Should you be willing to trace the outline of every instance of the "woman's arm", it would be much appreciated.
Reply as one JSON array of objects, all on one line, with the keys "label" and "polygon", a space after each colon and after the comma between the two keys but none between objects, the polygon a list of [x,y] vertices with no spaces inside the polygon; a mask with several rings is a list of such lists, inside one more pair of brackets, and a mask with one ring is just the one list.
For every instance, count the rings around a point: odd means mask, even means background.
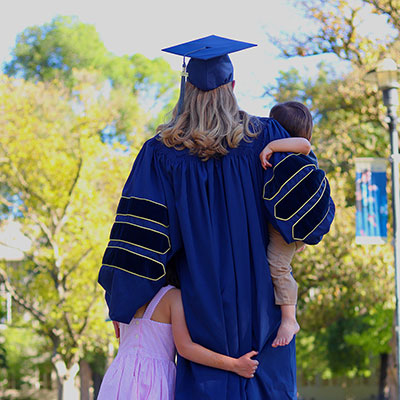
[{"label": "woman's arm", "polygon": [[311,146],[310,142],[306,139],[302,137],[292,137],[290,138],[285,138],[272,141],[264,148],[260,155],[261,162],[264,169],[267,167],[271,167],[269,160],[274,152],[290,152],[299,153],[307,155],[311,152]]},{"label": "woman's arm", "polygon": [[171,317],[172,329],[175,343],[178,353],[183,357],[191,361],[211,367],[233,372],[246,378],[253,378],[259,361],[250,359],[258,353],[256,351],[252,351],[237,359],[210,350],[192,341],[186,323],[180,291],[176,288],[169,291],[171,302]]}]

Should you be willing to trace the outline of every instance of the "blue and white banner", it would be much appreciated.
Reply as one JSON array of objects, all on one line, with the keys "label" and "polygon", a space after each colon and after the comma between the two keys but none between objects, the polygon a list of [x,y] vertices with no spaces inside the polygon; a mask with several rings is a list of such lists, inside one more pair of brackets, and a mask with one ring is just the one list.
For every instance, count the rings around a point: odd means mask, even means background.
[{"label": "blue and white banner", "polygon": [[355,162],[356,168],[356,244],[384,244],[387,240],[387,232],[388,210],[386,187],[386,179],[387,160],[383,158],[356,158]]}]

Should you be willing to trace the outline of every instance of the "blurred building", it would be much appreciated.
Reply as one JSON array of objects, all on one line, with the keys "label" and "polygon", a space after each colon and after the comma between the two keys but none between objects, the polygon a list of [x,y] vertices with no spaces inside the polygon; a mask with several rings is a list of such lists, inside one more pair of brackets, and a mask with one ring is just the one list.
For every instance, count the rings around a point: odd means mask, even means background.
[{"label": "blurred building", "polygon": [[[0,263],[2,262],[6,263],[8,267],[17,266],[24,258],[24,253],[29,250],[31,246],[31,241],[22,232],[20,223],[13,220],[4,220],[0,222]],[[6,289],[4,281],[0,277],[0,329],[5,327],[6,323],[10,324],[12,319],[12,303],[11,294]]]}]

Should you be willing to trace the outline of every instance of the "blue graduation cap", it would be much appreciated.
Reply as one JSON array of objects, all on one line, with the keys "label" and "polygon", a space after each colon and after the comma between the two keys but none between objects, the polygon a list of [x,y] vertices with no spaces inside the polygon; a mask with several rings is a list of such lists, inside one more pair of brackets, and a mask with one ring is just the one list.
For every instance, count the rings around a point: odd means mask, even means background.
[{"label": "blue graduation cap", "polygon": [[[209,91],[233,81],[233,66],[228,54],[255,46],[255,44],[229,39],[214,35],[211,35],[206,37],[163,49],[161,50],[170,53],[183,56],[183,60],[181,78],[181,89],[178,108],[178,115],[182,112],[186,78],[191,83],[200,90]],[[185,57],[191,57],[186,67]]]}]

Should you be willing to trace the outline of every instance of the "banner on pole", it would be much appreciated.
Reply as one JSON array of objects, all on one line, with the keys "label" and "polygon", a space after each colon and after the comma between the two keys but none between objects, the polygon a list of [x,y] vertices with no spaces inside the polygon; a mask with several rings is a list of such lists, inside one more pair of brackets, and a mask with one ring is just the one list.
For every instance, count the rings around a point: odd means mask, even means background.
[{"label": "banner on pole", "polygon": [[356,244],[384,244],[387,240],[387,229],[388,211],[386,187],[386,179],[387,160],[383,158],[356,158],[355,162],[356,168]]}]

